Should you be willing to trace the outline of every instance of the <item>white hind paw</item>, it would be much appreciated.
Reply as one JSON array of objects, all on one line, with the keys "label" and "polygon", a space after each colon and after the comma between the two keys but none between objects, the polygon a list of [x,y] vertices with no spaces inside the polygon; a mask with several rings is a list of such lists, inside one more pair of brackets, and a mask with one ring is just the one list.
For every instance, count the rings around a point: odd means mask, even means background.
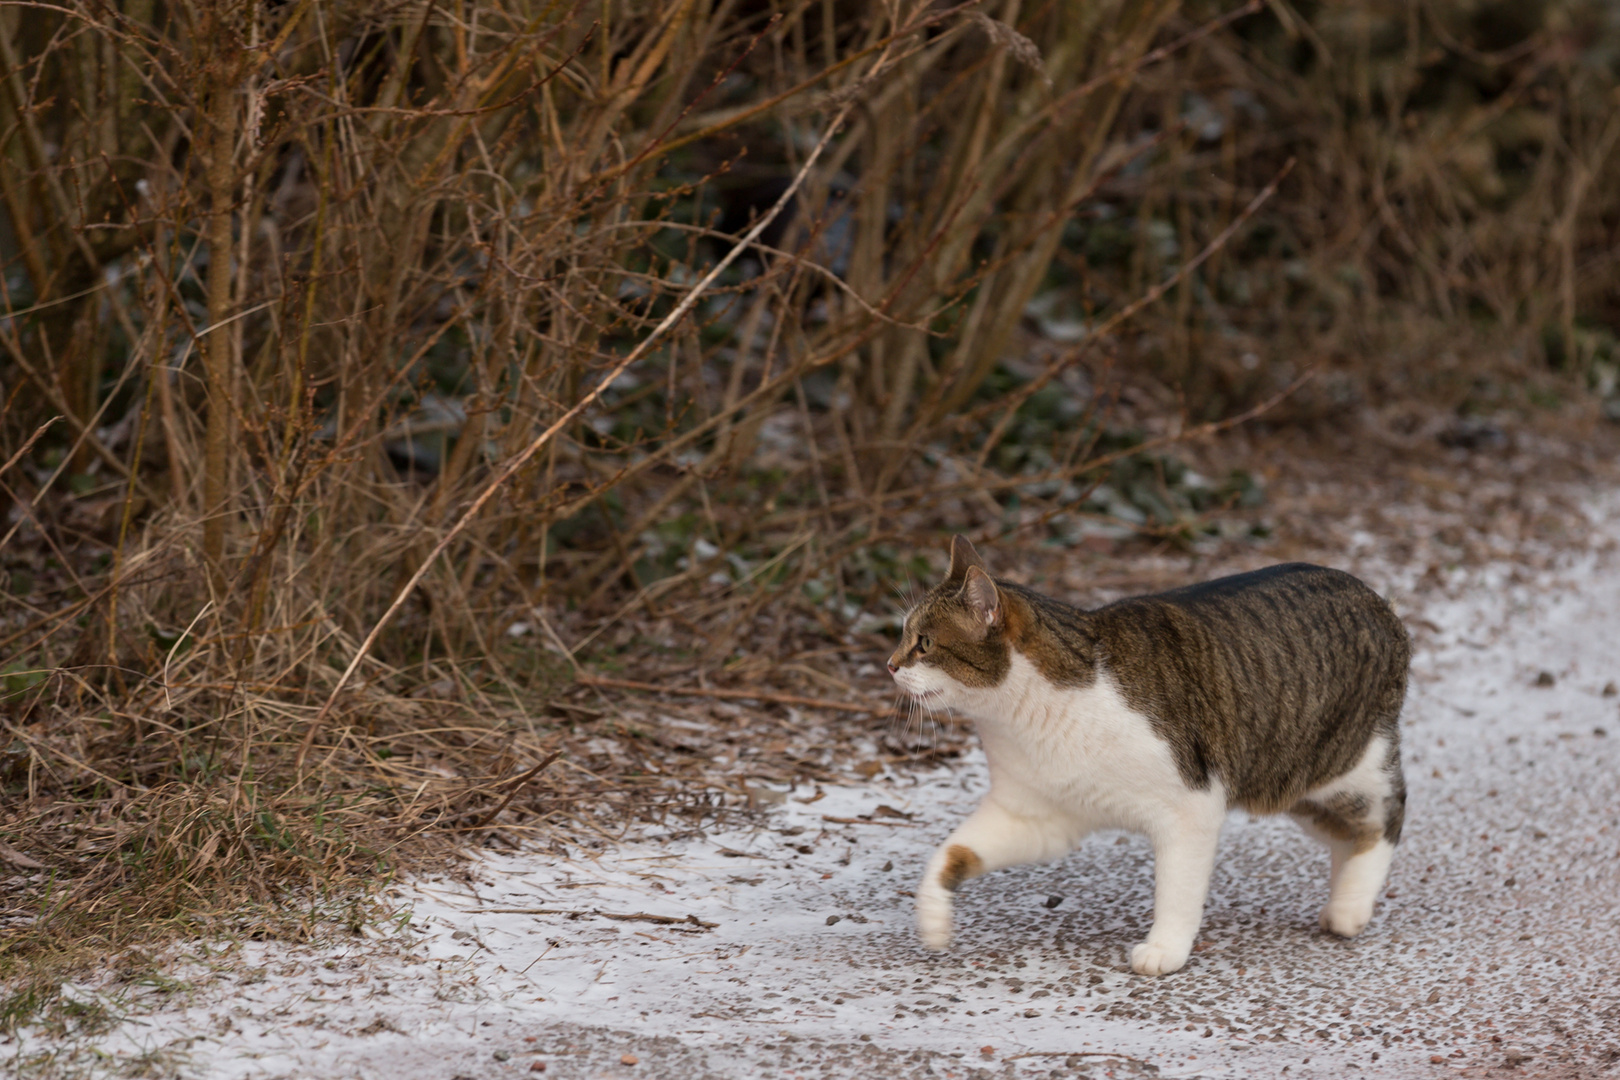
[{"label": "white hind paw", "polygon": [[1321,928],[1326,931],[1345,938],[1352,938],[1361,933],[1370,920],[1372,913],[1372,904],[1354,903],[1330,902],[1321,910],[1319,921]]},{"label": "white hind paw", "polygon": [[1130,966],[1134,973],[1146,975],[1162,975],[1174,972],[1186,964],[1189,954],[1186,949],[1175,950],[1149,941],[1133,947],[1130,956]]}]

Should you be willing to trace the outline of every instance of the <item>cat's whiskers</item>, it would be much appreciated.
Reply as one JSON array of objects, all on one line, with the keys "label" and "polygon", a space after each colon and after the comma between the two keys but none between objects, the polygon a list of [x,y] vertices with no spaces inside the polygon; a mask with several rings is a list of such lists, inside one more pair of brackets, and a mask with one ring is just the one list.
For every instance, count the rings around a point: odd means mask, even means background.
[{"label": "cat's whiskers", "polygon": [[905,705],[904,712],[900,710],[898,701],[889,718],[887,739],[895,744],[909,749],[913,745],[912,733],[914,722],[920,740],[922,732],[922,714],[924,709],[929,709],[925,701],[914,694],[901,690],[899,694]]},{"label": "cat's whiskers", "polygon": [[[918,702],[926,713],[930,731],[925,744],[930,751],[937,748],[944,725],[939,718],[935,707],[930,702],[932,698]],[[942,706],[948,716],[950,712],[949,706]],[[918,735],[921,736],[921,728]]]},{"label": "cat's whiskers", "polygon": [[910,612],[915,605],[913,598],[913,591],[910,586],[909,582],[903,586],[899,583],[891,580],[888,584],[894,600],[898,602],[901,609],[899,613],[903,621],[904,616]]},{"label": "cat's whiskers", "polygon": [[936,709],[943,708],[950,715],[949,706],[937,706],[933,703],[940,698],[935,692],[918,695],[907,693],[905,697],[908,705],[901,734],[900,744],[909,750],[917,748],[931,751],[938,746],[944,726]]},{"label": "cat's whiskers", "polygon": [[896,737],[897,728],[902,732],[907,722],[907,716],[912,706],[909,694],[896,684],[896,699],[886,718],[885,727],[885,741],[893,741]]},{"label": "cat's whiskers", "polygon": [[893,738],[897,724],[903,724],[905,711],[909,709],[909,695],[897,686],[895,687],[896,696],[892,706],[887,715],[885,726],[885,739]]}]

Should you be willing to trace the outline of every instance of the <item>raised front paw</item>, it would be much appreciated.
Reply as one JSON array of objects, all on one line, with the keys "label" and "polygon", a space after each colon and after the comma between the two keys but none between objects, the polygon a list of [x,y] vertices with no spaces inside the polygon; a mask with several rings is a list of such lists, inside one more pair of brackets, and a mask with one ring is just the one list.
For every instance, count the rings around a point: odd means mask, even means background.
[{"label": "raised front paw", "polygon": [[917,908],[918,927],[921,940],[925,948],[935,951],[944,950],[949,944],[951,937],[951,901],[949,893],[942,889],[925,889],[919,889]]},{"label": "raised front paw", "polygon": [[1150,940],[1136,946],[1131,950],[1130,959],[1131,968],[1134,973],[1146,975],[1164,975],[1178,970],[1185,965],[1189,955],[1188,949],[1171,949]]}]

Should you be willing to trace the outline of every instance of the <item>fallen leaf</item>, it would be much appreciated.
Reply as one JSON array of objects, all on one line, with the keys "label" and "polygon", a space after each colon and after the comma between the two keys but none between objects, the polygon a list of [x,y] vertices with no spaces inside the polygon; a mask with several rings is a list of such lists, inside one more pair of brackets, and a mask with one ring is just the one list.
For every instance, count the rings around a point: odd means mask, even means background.
[{"label": "fallen leaf", "polygon": [[12,848],[4,843],[0,843],[0,857],[17,866],[27,869],[41,869],[46,868],[44,864]]},{"label": "fallen leaf", "polygon": [[745,785],[745,789],[749,808],[756,809],[766,806],[780,805],[786,802],[788,795],[788,791],[779,791],[768,788]]}]

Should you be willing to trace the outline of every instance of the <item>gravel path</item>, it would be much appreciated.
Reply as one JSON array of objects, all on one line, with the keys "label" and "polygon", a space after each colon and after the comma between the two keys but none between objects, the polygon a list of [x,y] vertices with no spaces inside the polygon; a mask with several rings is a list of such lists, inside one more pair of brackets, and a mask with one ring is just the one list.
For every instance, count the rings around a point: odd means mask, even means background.
[{"label": "gravel path", "polygon": [[928,773],[790,794],[753,829],[675,843],[640,842],[593,853],[486,858],[463,880],[421,881],[399,896],[409,927],[343,948],[248,943],[176,971],[190,990],[113,1001],[126,1020],[92,1042],[58,1043],[29,1032],[0,1048],[28,1072],[250,1077],[478,1078],[507,1076],[700,1078],[1113,1076],[1219,1077],[1620,1076],[1620,728],[1620,563],[1611,544],[1535,574],[1498,565],[1448,581],[1408,617],[1419,645],[1403,733],[1411,800],[1387,895],[1367,933],[1349,943],[1320,934],[1314,919],[1326,892],[1327,856],[1286,819],[1230,820],[1195,956],[1185,971],[1158,980],[1129,975],[1123,958],[1151,920],[1151,855],[1142,839],[1099,834],[1059,865],[1005,871],[970,883],[959,896],[956,944],[937,957],[916,945],[909,893],[928,855],[986,786],[982,757]]}]

